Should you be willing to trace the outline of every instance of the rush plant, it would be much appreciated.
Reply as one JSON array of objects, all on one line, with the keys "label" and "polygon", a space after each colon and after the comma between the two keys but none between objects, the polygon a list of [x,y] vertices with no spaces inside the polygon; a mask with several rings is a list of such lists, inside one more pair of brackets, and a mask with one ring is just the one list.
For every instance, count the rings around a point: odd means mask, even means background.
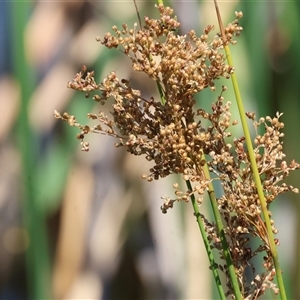
[{"label": "rush plant", "polygon": [[[97,40],[109,49],[117,48],[131,60],[133,71],[144,73],[157,84],[160,98],[145,98],[140,91],[134,88],[129,80],[118,78],[116,72],[112,72],[100,82],[95,82],[94,71],[87,71],[86,66],[69,82],[68,87],[85,93],[99,103],[99,112],[86,115],[95,125],[77,123],[75,116],[55,111],[54,116],[80,129],[77,138],[81,143],[83,151],[89,151],[89,143],[85,141],[86,134],[95,133],[105,134],[117,138],[115,147],[125,147],[130,154],[142,156],[153,164],[148,173],[142,176],[149,181],[158,180],[171,174],[180,174],[187,187],[183,190],[174,182],[174,197],[164,197],[161,208],[164,214],[178,202],[192,202],[195,213],[221,299],[230,296],[235,299],[256,299],[270,289],[276,294],[280,293],[282,299],[286,299],[276,248],[280,241],[273,238],[277,231],[269,208],[278,195],[290,191],[298,193],[298,189],[284,183],[284,179],[292,171],[300,167],[294,160],[286,163],[282,139],[284,125],[280,119],[282,113],[256,119],[255,113],[244,111],[228,45],[236,45],[235,37],[243,30],[238,21],[242,16],[241,12],[235,12],[235,19],[224,28],[217,5],[216,7],[220,28],[220,34],[212,34],[214,27],[209,24],[198,37],[193,29],[184,35],[179,35],[180,24],[172,10],[161,3],[157,5],[158,19],[144,18],[144,24],[130,29],[125,23],[120,29],[113,25],[112,32]],[[232,78],[245,136],[233,137],[232,127],[239,126],[240,122],[232,118],[231,103],[225,100],[227,87],[224,85],[208,111],[199,107],[195,99],[195,95],[205,89],[216,90],[215,82],[219,77]],[[211,203],[215,220],[211,220],[201,212],[201,205],[207,198]],[[101,109],[101,105],[107,105],[107,99],[113,99],[110,115],[106,115]],[[265,270],[259,275],[253,265],[253,260],[256,256]],[[214,191],[215,183],[223,188],[222,196],[217,198]],[[248,122],[252,123],[256,133],[254,139],[249,136]],[[218,276],[221,271],[226,276],[223,283]],[[245,274],[250,269],[251,280]],[[209,198],[203,197],[208,193]]]}]

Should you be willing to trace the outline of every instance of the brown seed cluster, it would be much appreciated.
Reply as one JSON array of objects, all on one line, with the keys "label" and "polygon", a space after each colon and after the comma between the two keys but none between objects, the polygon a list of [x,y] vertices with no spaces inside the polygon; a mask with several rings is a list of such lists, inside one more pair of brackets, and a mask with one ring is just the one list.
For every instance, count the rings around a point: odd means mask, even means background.
[{"label": "brown seed cluster", "polygon": [[[273,263],[266,228],[261,216],[261,210],[244,137],[232,138],[230,128],[237,125],[237,121],[231,119],[230,102],[225,102],[223,95],[226,90],[225,85],[210,111],[196,108],[194,95],[205,88],[215,89],[214,81],[221,77],[228,78],[234,70],[225,63],[225,58],[222,53],[223,42],[219,35],[208,38],[214,26],[207,26],[199,38],[193,30],[185,35],[178,35],[179,23],[170,8],[159,5],[160,19],[145,18],[145,27],[129,29],[125,23],[120,30],[113,26],[114,35],[107,33],[103,39],[97,38],[106,48],[118,48],[131,59],[134,70],[145,73],[159,85],[162,98],[156,101],[153,97],[147,99],[143,98],[140,91],[133,88],[127,79],[120,80],[115,72],[111,72],[101,83],[95,83],[94,72],[87,72],[85,66],[69,84],[70,88],[92,94],[95,101],[104,104],[110,97],[114,100],[110,116],[105,115],[101,110],[98,114],[88,114],[88,118],[95,121],[96,125],[92,126],[79,124],[74,117],[67,113],[61,114],[55,111],[55,117],[66,121],[72,126],[78,127],[81,132],[76,136],[81,141],[83,150],[88,152],[89,144],[83,140],[90,132],[106,134],[119,139],[115,147],[125,147],[131,154],[142,155],[153,164],[149,174],[142,176],[149,181],[173,174],[182,174],[183,180],[190,180],[193,189],[181,191],[178,184],[174,184],[175,199],[165,197],[162,209],[164,213],[173,206],[177,200],[188,201],[192,194],[196,196],[199,204],[203,202],[203,196],[212,180],[205,177],[202,167],[207,164],[211,173],[215,174],[213,183],[218,181],[223,189],[223,195],[218,200],[219,208],[225,223],[226,234],[235,268],[246,299],[254,299],[263,294],[267,288],[271,288],[277,293],[277,288],[272,282],[274,276]],[[298,192],[296,188],[287,185],[283,181],[289,172],[299,168],[299,164],[293,161],[289,164],[284,160],[281,131],[284,125],[280,120],[281,114],[277,113],[276,118],[267,117],[255,122],[255,113],[246,113],[257,131],[254,141],[256,159],[268,207],[279,194],[289,191]],[[253,279],[250,285],[245,278],[246,270],[251,264],[250,260],[260,252],[266,252],[263,263],[266,272],[258,276],[252,266]],[[207,221],[203,216],[209,239],[213,247],[220,252],[221,247],[215,224]],[[236,13],[237,18],[225,28],[227,43],[235,43],[233,37],[238,35],[242,29],[237,22],[242,13]],[[254,237],[260,241],[256,249],[251,249],[250,240]],[[227,268],[220,263],[219,268],[227,275]],[[264,134],[260,135],[257,129],[264,126]],[[228,284],[229,294],[233,291]],[[274,226],[272,231],[276,234],[277,230]]]},{"label": "brown seed cluster", "polygon": [[[226,233],[230,246],[232,258],[234,262],[236,272],[243,283],[245,295],[251,295],[250,299],[262,295],[267,288],[271,288],[277,293],[277,287],[271,282],[269,273],[274,269],[272,256],[270,252],[267,230],[264,222],[261,217],[261,209],[250,161],[248,153],[246,149],[244,137],[238,139],[234,139],[232,144],[223,144],[221,150],[217,152],[212,150],[209,154],[209,159],[208,164],[211,172],[215,173],[220,181],[223,189],[223,195],[218,200],[220,211],[226,223]],[[268,117],[262,118],[257,122],[254,119],[255,116],[250,116],[257,131],[254,141],[255,146],[254,151],[268,207],[278,195],[288,191],[299,193],[298,189],[283,182],[284,178],[293,170],[299,169],[300,165],[293,160],[289,165],[284,159],[283,147],[281,139],[283,135],[280,130],[285,126],[280,120],[281,114],[277,113],[275,118]],[[253,278],[257,278],[247,285],[245,274],[246,269],[250,266],[249,261],[261,252],[265,252],[263,265],[266,270],[259,276],[255,276],[255,269],[252,267]],[[250,239],[253,243],[253,238],[260,242],[254,251],[251,246]],[[259,136],[258,131],[259,126],[264,126],[264,134]],[[273,220],[271,220],[274,235],[278,233]],[[214,245],[215,248],[222,249],[218,240]],[[227,272],[225,266],[219,267]]]},{"label": "brown seed cluster", "polygon": [[[209,86],[213,89],[215,79],[222,76],[228,77],[233,70],[225,62],[225,57],[219,50],[223,48],[223,43],[222,39],[216,36],[210,41],[208,35],[214,28],[210,25],[205,28],[201,36],[197,37],[194,29],[183,36],[176,33],[181,24],[172,15],[174,11],[170,8],[159,5],[160,19],[151,19],[145,16],[145,25],[143,29],[138,30],[136,25],[134,29],[128,29],[127,25],[123,23],[123,28],[119,31],[114,25],[113,30],[115,34],[107,33],[103,39],[97,39],[108,48],[118,48],[124,52],[132,61],[132,66],[135,71],[141,71],[145,73],[152,79],[159,83],[168,102],[177,103],[183,98],[196,93]],[[242,28],[238,24],[237,19],[226,27],[228,42],[234,42],[232,39],[234,35],[238,35]],[[237,17],[241,16],[237,13]]]}]

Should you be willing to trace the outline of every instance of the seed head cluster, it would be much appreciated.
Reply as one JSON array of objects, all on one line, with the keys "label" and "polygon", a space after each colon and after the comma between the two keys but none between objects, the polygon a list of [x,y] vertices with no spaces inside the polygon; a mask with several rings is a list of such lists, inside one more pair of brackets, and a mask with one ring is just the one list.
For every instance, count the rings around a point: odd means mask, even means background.
[{"label": "seed head cluster", "polygon": [[[208,164],[211,172],[213,172],[217,175],[223,189],[223,195],[218,199],[219,209],[226,223],[226,236],[230,242],[232,258],[235,264],[235,270],[243,284],[245,293],[249,299],[254,299],[259,296],[264,294],[266,289],[272,288],[277,295],[278,290],[272,281],[274,277],[274,270],[273,259],[270,250],[267,230],[264,222],[261,217],[261,208],[260,203],[248,153],[246,149],[243,137],[238,139],[234,138],[232,144],[223,145],[222,149],[218,152],[212,150],[209,154],[210,160]],[[298,189],[283,182],[283,181],[290,171],[299,169],[300,165],[294,161],[288,164],[284,159],[283,146],[281,139],[283,136],[281,129],[285,126],[280,120],[281,114],[277,113],[275,118],[268,117],[261,118],[258,122],[254,120],[254,115],[250,115],[257,133],[254,140],[256,160],[268,208],[277,196],[285,192],[290,191],[298,193]],[[259,276],[255,274],[255,269],[249,262],[262,251],[266,253],[263,259],[263,264],[265,271]],[[252,273],[252,280],[250,286],[246,281],[245,273],[249,266]],[[271,219],[273,233],[277,235],[278,231],[274,224],[274,220]],[[252,249],[253,237],[259,242],[256,249]],[[264,135],[258,135],[258,129],[260,126],[264,127]],[[214,246],[219,250],[221,246],[219,240],[216,240]],[[215,227],[211,226],[211,230],[215,231]],[[276,244],[279,244],[278,239],[275,239]],[[269,211],[270,218],[272,216],[271,211]],[[219,267],[225,270],[224,266]]]},{"label": "seed head cluster", "polygon": [[[113,26],[113,34],[108,33],[102,38],[96,39],[108,48],[117,48],[131,59],[133,69],[146,74],[157,83],[161,96],[159,100],[144,98],[139,90],[134,89],[128,80],[118,78],[116,72],[111,72],[101,83],[96,83],[93,72],[88,72],[85,66],[68,85],[70,88],[94,95],[92,99],[104,105],[108,99],[113,98],[111,116],[107,116],[101,111],[97,114],[89,113],[88,117],[97,123],[93,126],[79,124],[74,116],[67,113],[61,114],[55,111],[55,117],[63,120],[81,130],[77,137],[81,142],[82,150],[89,151],[89,144],[83,140],[91,132],[110,135],[118,139],[115,147],[125,147],[130,154],[141,155],[153,163],[148,175],[142,176],[149,181],[156,180],[172,174],[182,174],[183,180],[191,182],[192,189],[180,190],[178,182],[173,185],[175,193],[174,199],[165,196],[161,209],[165,214],[176,201],[189,201],[190,196],[194,194],[200,206],[210,183],[218,181],[223,189],[223,194],[218,200],[219,209],[226,225],[225,231],[234,265],[245,299],[254,299],[263,294],[268,287],[279,293],[273,282],[274,274],[274,267],[270,251],[267,232],[261,216],[260,204],[244,137],[234,138],[229,130],[233,126],[237,126],[238,122],[231,119],[230,102],[224,101],[225,85],[209,111],[197,107],[194,95],[206,88],[215,91],[215,80],[221,77],[229,78],[234,71],[226,62],[222,51],[225,43],[219,34],[209,39],[213,26],[207,26],[199,38],[193,30],[184,35],[177,35],[181,25],[174,16],[171,8],[158,5],[160,19],[145,18],[145,25],[139,29],[135,26],[131,29],[124,23],[121,30]],[[285,126],[280,120],[281,114],[277,113],[274,118],[268,117],[256,120],[253,112],[247,114],[256,131],[254,142],[254,151],[268,207],[279,194],[289,191],[298,192],[296,188],[283,182],[289,172],[299,168],[299,164],[294,161],[288,164],[284,159],[281,130]],[[239,35],[241,30],[238,20],[243,14],[238,12],[234,21],[225,27],[226,43],[235,44],[234,37]],[[215,224],[209,222],[203,217],[212,248],[222,251]],[[250,261],[260,252],[265,252],[263,263],[265,270],[261,275],[257,275]],[[213,180],[206,178],[203,169],[205,163],[214,175]],[[257,248],[253,250],[249,242],[255,236],[259,241]],[[249,283],[246,272],[250,266],[253,280]],[[228,275],[227,267],[220,264],[218,268]],[[263,135],[258,134],[260,126],[265,130]],[[232,293],[232,288],[228,283],[228,294]],[[277,234],[277,229],[273,225],[273,232]]]}]

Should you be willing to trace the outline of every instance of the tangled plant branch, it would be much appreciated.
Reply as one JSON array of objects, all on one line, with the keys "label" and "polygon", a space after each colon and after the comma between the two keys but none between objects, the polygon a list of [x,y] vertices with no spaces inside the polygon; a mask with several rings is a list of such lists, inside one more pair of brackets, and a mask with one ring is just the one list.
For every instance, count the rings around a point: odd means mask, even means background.
[{"label": "tangled plant branch", "polygon": [[[166,197],[161,208],[164,213],[177,201],[189,201],[191,194],[197,198],[200,205],[211,181],[204,176],[203,167],[206,163],[210,172],[216,174],[213,180],[221,183],[223,194],[218,200],[219,209],[224,221],[225,232],[233,262],[245,299],[254,299],[263,294],[267,288],[271,288],[277,293],[277,289],[274,283],[274,268],[265,225],[261,217],[261,209],[247,151],[243,137],[229,139],[232,135],[229,128],[238,125],[237,121],[231,119],[230,102],[224,101],[225,85],[209,111],[196,107],[195,94],[206,88],[215,91],[215,80],[221,77],[229,78],[234,69],[227,65],[223,53],[223,41],[219,34],[209,39],[213,26],[207,26],[199,38],[193,30],[182,36],[177,34],[180,25],[170,8],[159,5],[160,19],[144,18],[145,24],[143,28],[138,30],[136,25],[132,30],[124,23],[121,30],[113,26],[114,34],[108,33],[102,38],[96,39],[108,48],[118,48],[131,59],[133,69],[146,74],[161,86],[165,103],[152,97],[148,99],[143,98],[140,91],[133,88],[127,79],[119,79],[113,71],[100,83],[96,83],[93,72],[87,72],[85,66],[68,85],[72,89],[95,94],[92,99],[104,105],[110,97],[114,100],[110,117],[101,111],[97,114],[89,113],[88,118],[97,122],[94,126],[79,124],[74,116],[67,113],[61,114],[55,111],[55,117],[81,129],[77,137],[81,142],[83,151],[89,151],[89,144],[83,140],[90,132],[106,134],[118,139],[115,147],[125,147],[130,154],[141,155],[153,163],[148,175],[143,175],[149,182],[172,174],[182,174],[183,180],[192,182],[192,190],[180,190],[178,184],[174,183],[175,199]],[[283,182],[289,172],[299,168],[299,164],[294,161],[288,164],[284,159],[281,130],[285,126],[280,120],[281,114],[277,113],[274,118],[268,117],[256,121],[254,113],[246,113],[256,129],[256,136],[254,140],[256,160],[268,206],[275,200],[278,195],[288,191],[298,192],[298,189]],[[242,17],[242,12],[237,12],[235,20],[225,28],[226,39],[228,43],[235,44],[234,37],[239,35],[242,29],[237,20]],[[214,222],[208,222],[203,216],[209,240],[213,248],[221,252],[221,246]],[[261,252],[265,252],[263,260],[264,272],[258,276],[250,261]],[[260,242],[256,249],[252,249],[249,241],[256,237]],[[252,265],[252,280],[246,280],[246,269]],[[217,267],[227,275],[227,267],[221,263]],[[259,136],[258,131],[259,126],[264,127],[264,134]],[[232,288],[228,282],[228,294],[232,294]],[[273,223],[273,233],[278,233]]]}]

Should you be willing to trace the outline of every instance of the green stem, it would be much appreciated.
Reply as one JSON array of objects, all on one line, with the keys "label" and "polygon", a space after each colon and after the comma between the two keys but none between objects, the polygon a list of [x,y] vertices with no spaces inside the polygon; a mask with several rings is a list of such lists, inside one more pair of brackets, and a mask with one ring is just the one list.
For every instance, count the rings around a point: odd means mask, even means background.
[{"label": "green stem", "polygon": [[[284,284],[277,251],[276,247],[268,210],[258,169],[254,152],[251,138],[245,115],[245,113],[241,96],[238,85],[237,78],[234,72],[231,76],[232,81],[239,112],[244,133],[248,150],[250,160],[255,183],[256,185],[261,207],[267,230],[269,244],[270,250],[273,260],[280,292],[281,298],[283,300],[287,299],[286,296]],[[225,50],[227,57],[228,65],[233,66],[232,58],[231,57],[229,47],[225,45]]]},{"label": "green stem", "polygon": [[[217,226],[223,250],[223,252],[228,269],[230,278],[236,299],[238,300],[242,300],[241,292],[240,291],[238,282],[232,261],[228,244],[226,238],[221,217],[219,210],[212,183],[209,183],[209,196],[211,200],[211,203]],[[218,273],[217,268],[217,264],[215,263],[211,248],[209,243],[203,222],[199,210],[198,205],[193,194],[192,193],[191,199],[197,222],[202,236],[209,260],[218,291],[221,299],[226,299],[222,285]],[[166,104],[166,100],[161,86],[157,81],[157,85],[159,92],[162,104]],[[209,171],[206,164],[204,167],[204,172],[207,180],[210,180],[210,176]],[[190,181],[186,181],[187,186],[190,191],[192,188]],[[158,4],[163,4],[163,0],[157,0]],[[204,160],[205,158],[204,154],[203,156]]]},{"label": "green stem", "polygon": [[[211,247],[210,246],[205,229],[204,222],[201,217],[201,216],[197,202],[194,195],[192,193],[191,198],[191,200],[195,215],[203,240],[204,244],[207,254],[215,282],[217,286],[217,289],[219,293],[220,299],[225,300],[226,298],[221,282],[218,272],[217,264],[215,263]],[[159,82],[157,81],[156,80],[157,87],[160,95],[161,101],[162,104],[165,105],[166,101],[164,93],[162,88]],[[190,182],[189,179],[186,183],[189,190],[193,190]],[[158,5],[160,4],[164,5],[162,0],[158,0]]]},{"label": "green stem", "polygon": [[[281,299],[286,300],[286,296],[282,273],[280,266],[279,261],[278,255],[273,233],[266,201],[264,194],[262,185],[260,177],[258,170],[255,156],[249,129],[247,124],[245,112],[235,72],[231,76],[233,86],[238,108],[244,133],[248,150],[250,160],[255,183],[256,185],[261,207],[267,230],[267,233],[270,251],[273,259],[278,285],[280,291]],[[214,0],[216,10],[219,24],[221,32],[228,63],[229,66],[233,67],[233,61],[231,56],[229,47],[226,43],[226,38],[225,33],[218,6],[216,0]]]},{"label": "green stem", "polygon": [[[198,204],[195,198],[194,194],[191,195],[191,200],[192,204],[195,214],[196,220],[198,224],[203,240],[208,257],[212,272],[213,272],[214,279],[219,293],[220,299],[225,300],[226,298],[221,282],[218,272],[218,267],[214,260],[213,254],[207,236],[204,225],[199,209]],[[193,190],[190,182],[189,180],[185,182],[189,190]]]},{"label": "green stem", "polygon": [[158,83],[158,79],[156,82],[158,90],[160,95],[161,101],[162,104],[165,105],[166,101],[164,93],[162,88],[159,82]]},{"label": "green stem", "polygon": [[[159,80],[156,80],[156,84],[160,95],[161,101],[162,104],[165,105],[166,101],[163,89],[160,83],[159,84]],[[135,7],[137,15],[139,20],[140,27],[142,30],[142,24],[140,16],[136,2],[136,0],[133,0],[134,2]],[[158,0],[158,5],[161,4],[163,5],[163,1],[162,0]],[[152,60],[152,57],[150,53],[149,58],[149,60]]]},{"label": "green stem", "polygon": [[[214,216],[222,247],[223,251],[223,252],[228,269],[230,280],[234,292],[235,298],[235,299],[239,300],[243,300],[239,286],[239,283],[236,274],[234,266],[232,260],[228,243],[226,239],[224,228],[222,221],[221,215],[218,208],[218,205],[214,190],[213,184],[210,182],[208,186],[208,192]],[[203,165],[203,169],[206,180],[211,180],[209,169],[207,164]],[[202,159],[206,159],[205,158],[204,154]]]}]

